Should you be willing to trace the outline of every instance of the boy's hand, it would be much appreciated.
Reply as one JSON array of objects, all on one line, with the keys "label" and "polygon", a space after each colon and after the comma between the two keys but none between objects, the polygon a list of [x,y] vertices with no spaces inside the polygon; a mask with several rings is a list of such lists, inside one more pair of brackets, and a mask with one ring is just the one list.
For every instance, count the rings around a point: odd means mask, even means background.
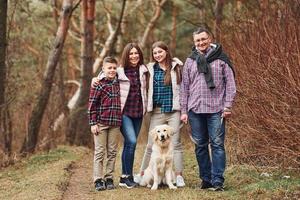
[{"label": "boy's hand", "polygon": [[100,132],[99,126],[97,124],[92,126],[91,127],[91,131],[94,135],[98,135]]}]

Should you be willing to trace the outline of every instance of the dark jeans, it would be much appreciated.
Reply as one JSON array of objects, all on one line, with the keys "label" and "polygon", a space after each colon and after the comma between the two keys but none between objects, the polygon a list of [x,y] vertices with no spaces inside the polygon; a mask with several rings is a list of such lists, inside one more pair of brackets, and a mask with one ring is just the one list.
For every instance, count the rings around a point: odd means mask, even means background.
[{"label": "dark jeans", "polygon": [[[200,178],[204,181],[210,182],[214,185],[224,184],[224,174],[226,163],[226,158],[224,145],[225,133],[225,119],[221,125],[221,112],[217,113],[205,113],[197,114],[190,110],[188,114],[191,127],[192,136],[196,143],[195,148],[195,152],[197,160],[199,166],[199,170]],[[210,142],[211,148],[211,153],[210,155],[208,146]]]},{"label": "dark jeans", "polygon": [[122,117],[122,122],[121,131],[124,138],[124,146],[122,154],[122,174],[125,175],[133,175],[133,169],[134,157],[136,146],[137,139],[142,123],[142,118],[132,118],[128,116],[124,115]]}]

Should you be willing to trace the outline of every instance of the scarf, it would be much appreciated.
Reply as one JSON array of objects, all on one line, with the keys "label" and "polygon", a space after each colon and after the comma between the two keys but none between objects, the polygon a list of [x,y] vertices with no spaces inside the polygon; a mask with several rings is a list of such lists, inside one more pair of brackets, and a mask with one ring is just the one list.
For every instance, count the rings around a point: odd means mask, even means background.
[{"label": "scarf", "polygon": [[211,52],[206,57],[202,54],[199,53],[195,46],[193,46],[192,51],[192,52],[189,57],[190,58],[196,61],[197,63],[198,72],[200,73],[204,73],[206,83],[210,89],[214,89],[215,87],[215,83],[214,85],[212,74],[212,70],[210,64],[211,63],[216,60],[219,59],[223,61],[228,64],[228,66],[232,69],[234,74],[235,74],[232,64],[228,56],[222,51],[222,47],[221,45],[216,43],[216,44],[213,45],[213,48]]}]

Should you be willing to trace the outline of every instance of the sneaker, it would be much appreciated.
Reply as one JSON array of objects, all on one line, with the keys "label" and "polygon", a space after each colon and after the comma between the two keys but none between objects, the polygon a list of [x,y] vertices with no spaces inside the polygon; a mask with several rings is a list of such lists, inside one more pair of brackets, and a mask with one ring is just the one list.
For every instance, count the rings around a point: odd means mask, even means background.
[{"label": "sneaker", "polygon": [[103,179],[99,179],[95,181],[95,188],[97,191],[101,191],[106,189],[105,181]]},{"label": "sneaker", "polygon": [[213,187],[209,188],[209,190],[214,191],[224,191],[224,188],[222,184],[217,183],[217,185],[216,183]]},{"label": "sneaker", "polygon": [[132,175],[127,178],[129,178],[131,182],[136,183],[134,184],[138,185],[138,183],[134,181],[134,177]]},{"label": "sneaker", "polygon": [[113,179],[109,178],[107,178],[106,181],[106,189],[110,190],[115,189],[114,182],[113,184]]},{"label": "sneaker", "polygon": [[119,186],[129,188],[133,188],[137,186],[137,185],[133,180],[133,176],[128,176],[130,177],[120,177],[120,179]]},{"label": "sneaker", "polygon": [[213,186],[210,182],[206,181],[202,181],[201,186],[200,188],[202,189],[206,189],[214,187]]},{"label": "sneaker", "polygon": [[177,175],[179,176],[176,176],[176,186],[179,187],[184,187],[185,185],[185,183],[183,177],[181,175]]}]

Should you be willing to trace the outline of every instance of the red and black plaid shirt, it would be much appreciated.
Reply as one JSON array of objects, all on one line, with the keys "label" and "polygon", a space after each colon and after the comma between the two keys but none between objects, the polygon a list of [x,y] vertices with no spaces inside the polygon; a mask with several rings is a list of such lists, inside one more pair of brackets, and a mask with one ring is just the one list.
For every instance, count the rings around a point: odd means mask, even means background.
[{"label": "red and black plaid shirt", "polygon": [[139,68],[137,67],[127,67],[129,68],[125,68],[125,74],[130,81],[130,88],[128,96],[124,107],[123,114],[129,116],[129,117],[138,118],[143,116],[143,105],[141,91],[141,84],[139,76]]},{"label": "red and black plaid shirt", "polygon": [[120,88],[119,81],[116,79],[112,80],[108,80],[104,78],[99,81],[97,85],[93,85],[90,90],[89,103],[88,111],[89,117],[89,124],[94,125],[99,123],[104,125],[113,126],[121,126],[121,120],[122,114],[121,109],[120,92]]}]

